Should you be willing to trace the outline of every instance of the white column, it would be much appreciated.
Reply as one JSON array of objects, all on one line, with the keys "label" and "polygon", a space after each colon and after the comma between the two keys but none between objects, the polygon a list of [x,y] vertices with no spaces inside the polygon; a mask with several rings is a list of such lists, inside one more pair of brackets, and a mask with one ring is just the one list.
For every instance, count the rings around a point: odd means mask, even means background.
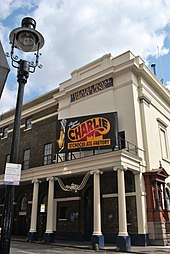
[{"label": "white column", "polygon": [[56,231],[57,217],[57,202],[58,201],[54,200],[54,211],[53,215],[54,213],[53,220],[53,231]]},{"label": "white column", "polygon": [[34,184],[33,191],[32,209],[31,216],[31,220],[30,231],[28,232],[37,232],[37,218],[38,202],[38,198],[39,186],[40,180],[39,182],[36,178],[36,180],[33,180],[32,183]]},{"label": "white column", "polygon": [[137,173],[139,174],[135,174],[135,180],[136,196],[137,212],[138,230],[138,234],[146,234],[148,232],[147,225],[147,221],[146,204],[146,197],[144,181],[142,173]]},{"label": "white column", "polygon": [[119,232],[118,236],[128,236],[127,227],[126,207],[125,189],[124,172],[124,168],[121,166],[120,166],[116,168],[117,172],[118,182],[118,203],[119,221]]},{"label": "white column", "polygon": [[45,233],[53,233],[53,224],[54,208],[54,177],[50,177],[52,178],[47,178],[47,181],[49,181],[48,197],[48,201],[47,216],[46,231]]},{"label": "white column", "polygon": [[93,235],[102,235],[101,228],[101,211],[100,194],[100,174],[102,174],[102,172],[98,170],[94,170],[96,171],[91,171],[91,172],[93,175],[93,179],[94,183],[93,187],[94,195],[94,210],[93,217],[94,221],[93,226]]}]

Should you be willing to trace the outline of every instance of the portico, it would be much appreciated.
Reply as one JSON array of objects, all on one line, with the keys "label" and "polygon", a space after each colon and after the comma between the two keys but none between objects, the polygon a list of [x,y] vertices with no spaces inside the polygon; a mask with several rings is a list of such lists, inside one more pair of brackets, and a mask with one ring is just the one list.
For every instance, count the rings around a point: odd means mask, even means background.
[{"label": "portico", "polygon": [[[135,237],[132,234],[132,239],[144,243],[147,235],[147,229],[144,227],[146,215],[140,216],[142,204],[140,200],[142,195],[135,195],[142,192],[138,187],[139,175],[141,179],[142,177],[140,172],[141,168],[141,159],[125,151],[116,150],[88,157],[88,160],[85,158],[58,163],[48,166],[48,172],[54,172],[53,167],[58,174],[46,179],[48,182],[48,194],[47,213],[46,218],[47,220],[44,240],[48,242],[54,241],[55,236],[61,236],[58,230],[62,224],[69,228],[69,223],[76,224],[75,228],[75,232],[70,231],[69,239],[73,239],[76,232],[83,238],[85,233],[85,225],[82,221],[85,216],[84,212],[85,210],[83,196],[86,190],[91,186],[92,188],[93,197],[90,202],[94,203],[91,205],[93,213],[91,239],[91,243],[93,247],[98,244],[99,248],[104,246],[105,233],[106,235],[106,241],[117,242],[118,247],[123,238],[124,245],[123,245],[126,250],[130,248],[131,243],[127,225],[126,196],[128,194],[122,186],[125,186],[125,179],[124,172],[130,170],[134,176],[135,181],[136,191],[130,194],[135,196],[137,207],[138,224],[137,229],[140,233],[139,240],[136,233]],[[104,203],[103,202],[114,196],[118,198],[118,214],[116,215],[112,212],[113,215],[118,217],[118,238],[116,241],[116,236],[113,231],[112,236],[113,234],[112,241],[107,232],[102,231],[104,221],[102,213]],[[37,203],[35,202],[38,195],[38,188],[39,180],[34,181],[31,226],[29,235],[36,235],[36,209]],[[117,193],[103,193],[103,185],[106,180],[105,177],[110,174],[110,185],[113,182],[117,182],[118,188]],[[61,234],[64,239],[68,237],[67,228],[66,231]],[[66,211],[65,217],[60,218],[62,209]],[[72,210],[71,207],[76,205],[77,208]],[[121,162],[123,164],[118,166],[117,161]],[[71,183],[71,189],[66,183]],[[60,179],[63,184],[58,184]],[[78,186],[83,186],[79,191]],[[65,192],[63,187],[61,190],[61,185],[65,187]],[[74,169],[71,167],[74,162]],[[141,211],[145,211],[144,206]],[[60,192],[61,197],[57,196]],[[30,240],[34,238],[31,236]],[[63,172],[63,166],[65,170]],[[115,171],[116,175],[113,174]],[[83,226],[79,225],[82,223]]]}]

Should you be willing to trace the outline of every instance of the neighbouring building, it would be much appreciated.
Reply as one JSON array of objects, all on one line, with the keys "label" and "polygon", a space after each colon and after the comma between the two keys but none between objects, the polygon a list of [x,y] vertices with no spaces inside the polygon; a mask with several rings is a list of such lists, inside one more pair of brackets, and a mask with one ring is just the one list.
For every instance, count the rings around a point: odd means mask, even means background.
[{"label": "neighbouring building", "polygon": [[[115,244],[119,247],[124,246],[126,250],[131,245],[166,245],[170,244],[170,190],[170,92],[147,67],[142,59],[129,51],[115,57],[108,54],[72,72],[70,79],[60,84],[58,88],[23,105],[19,154],[18,163],[22,164],[21,183],[15,190],[14,212],[12,234],[26,236],[28,240],[43,239],[49,242],[59,239],[68,240],[90,240],[93,246],[97,244],[102,248],[105,242]],[[13,127],[14,109],[0,116],[0,215],[1,221],[4,201],[4,176],[5,166],[10,157],[10,147]]]}]

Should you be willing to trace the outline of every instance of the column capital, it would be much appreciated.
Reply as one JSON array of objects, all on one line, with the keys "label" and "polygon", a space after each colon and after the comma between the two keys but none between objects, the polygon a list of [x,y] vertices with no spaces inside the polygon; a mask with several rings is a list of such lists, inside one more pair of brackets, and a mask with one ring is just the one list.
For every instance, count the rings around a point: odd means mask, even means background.
[{"label": "column capital", "polygon": [[49,181],[55,181],[55,177],[47,177],[46,180]]},{"label": "column capital", "polygon": [[91,175],[96,174],[103,174],[103,171],[101,171],[98,169],[94,170],[91,170],[90,173]]},{"label": "column capital", "polygon": [[135,175],[134,176],[143,174],[139,171],[133,171],[131,172]]},{"label": "column capital", "polygon": [[41,183],[42,181],[38,179],[34,179],[30,182],[33,183]]},{"label": "column capital", "polygon": [[121,165],[117,165],[119,166],[114,166],[113,169],[115,171],[119,171],[117,170],[125,171],[129,169]]}]

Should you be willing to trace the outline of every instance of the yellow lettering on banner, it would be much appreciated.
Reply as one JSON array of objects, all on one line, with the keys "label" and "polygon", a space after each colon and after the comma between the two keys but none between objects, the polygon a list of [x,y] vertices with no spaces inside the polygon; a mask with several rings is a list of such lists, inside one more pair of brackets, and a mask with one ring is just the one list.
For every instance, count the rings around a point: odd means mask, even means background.
[{"label": "yellow lettering on banner", "polygon": [[96,117],[87,120],[79,124],[79,125],[74,128],[69,128],[68,131],[68,139],[71,141],[79,141],[86,138],[87,139],[91,137],[95,137],[100,136],[107,134],[110,130],[110,123],[108,119],[101,117]]},{"label": "yellow lettering on banner", "polygon": [[74,142],[68,143],[68,150],[79,148],[95,147],[98,146],[107,146],[111,145],[111,140],[109,139],[104,139],[102,140],[96,140],[90,141]]}]

